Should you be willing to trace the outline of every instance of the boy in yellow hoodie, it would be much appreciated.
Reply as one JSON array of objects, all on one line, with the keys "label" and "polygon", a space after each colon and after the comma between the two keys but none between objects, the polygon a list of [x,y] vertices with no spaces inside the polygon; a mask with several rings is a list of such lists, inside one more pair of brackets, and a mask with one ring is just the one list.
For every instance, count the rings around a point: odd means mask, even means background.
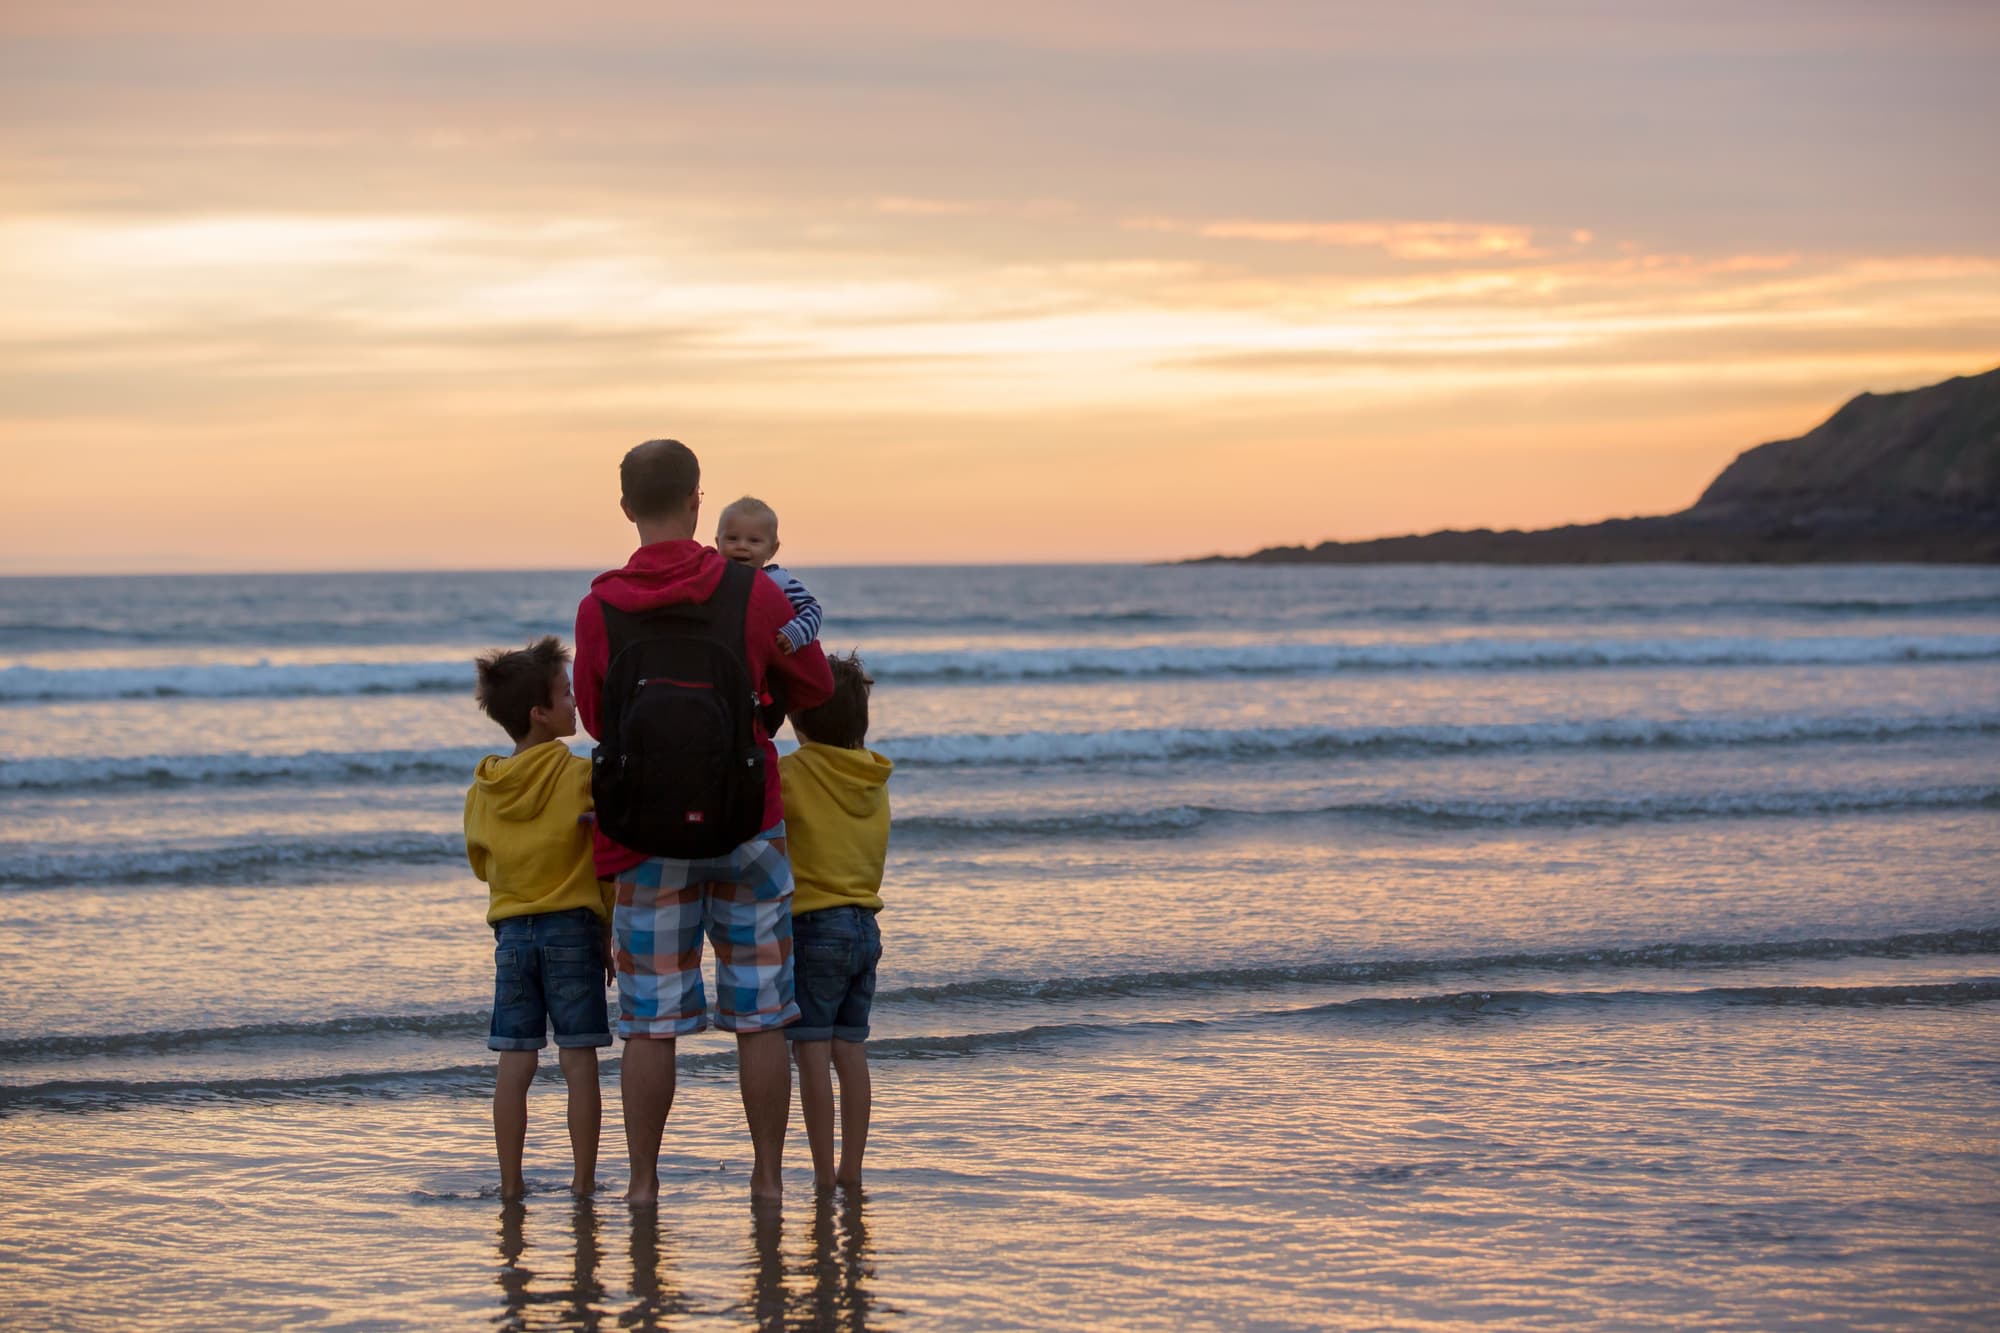
[{"label": "boy in yellow hoodie", "polygon": [[527,1094],[551,1019],[568,1093],[568,1126],[574,1162],[571,1192],[581,1196],[593,1193],[601,1116],[596,1048],[611,1044],[605,993],[610,974],[610,887],[595,878],[592,848],[590,762],[563,743],[578,730],[567,650],[551,635],[523,649],[490,653],[477,659],[479,705],[516,741],[512,754],[482,759],[464,805],[466,851],[474,873],[490,887],[487,921],[495,929],[497,978],[488,1047],[500,1053],[492,1108],[503,1198],[521,1197]]},{"label": "boy in yellow hoodie", "polygon": [[[792,1044],[817,1187],[859,1186],[873,1095],[864,1047],[882,946],[876,922],[890,828],[886,785],[893,764],[865,746],[871,681],[857,655],[829,658],[834,693],[827,702],[791,717],[801,747],[778,761],[794,881],[793,956],[799,1022],[783,1030]],[[836,1170],[832,1076],[839,1077],[841,1136]]]}]

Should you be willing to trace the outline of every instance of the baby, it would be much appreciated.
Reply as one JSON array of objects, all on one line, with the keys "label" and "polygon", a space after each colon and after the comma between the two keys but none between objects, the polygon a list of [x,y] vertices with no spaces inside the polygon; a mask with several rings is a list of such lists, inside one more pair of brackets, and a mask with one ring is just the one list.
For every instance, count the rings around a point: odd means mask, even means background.
[{"label": "baby", "polygon": [[715,544],[719,552],[730,561],[762,569],[785,594],[795,614],[779,631],[775,643],[780,654],[791,655],[817,639],[823,618],[819,602],[793,575],[772,562],[779,547],[777,514],[761,499],[745,496],[727,506],[720,515]]}]

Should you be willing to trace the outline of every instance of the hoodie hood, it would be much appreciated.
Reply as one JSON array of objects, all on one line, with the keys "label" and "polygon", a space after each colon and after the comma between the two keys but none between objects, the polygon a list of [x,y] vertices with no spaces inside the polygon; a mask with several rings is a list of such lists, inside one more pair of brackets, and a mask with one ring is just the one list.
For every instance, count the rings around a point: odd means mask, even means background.
[{"label": "hoodie hood", "polygon": [[892,762],[878,753],[863,749],[849,749],[804,742],[792,757],[792,779],[819,791],[848,816],[857,819],[867,819],[882,809],[887,799],[886,785],[893,768]]},{"label": "hoodie hood", "polygon": [[563,786],[573,757],[566,744],[558,740],[541,744],[516,755],[489,755],[480,761],[475,772],[475,789],[484,797],[487,808],[500,819],[511,822],[523,822],[537,819]]},{"label": "hoodie hood", "polygon": [[718,586],[727,562],[719,552],[692,539],[657,542],[638,548],[623,567],[600,574],[592,582],[592,591],[610,605],[625,611],[640,611],[670,603],[706,600]]}]

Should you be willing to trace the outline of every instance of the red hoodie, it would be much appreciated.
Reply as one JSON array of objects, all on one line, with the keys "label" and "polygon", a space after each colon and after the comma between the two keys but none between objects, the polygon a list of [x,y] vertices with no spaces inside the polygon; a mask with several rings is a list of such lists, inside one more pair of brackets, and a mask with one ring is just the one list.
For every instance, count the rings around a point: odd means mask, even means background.
[{"label": "red hoodie", "polygon": [[[692,540],[669,540],[640,547],[622,568],[598,575],[579,605],[575,633],[574,689],[581,725],[592,737],[598,737],[603,679],[608,667],[608,644],[599,599],[621,610],[635,612],[669,604],[703,601],[716,590],[727,562],[717,551]],[[745,660],[760,695],[767,693],[767,673],[775,671],[789,686],[789,705],[796,710],[814,707],[832,697],[832,673],[817,642],[789,656],[779,653],[774,644],[780,627],[792,618],[794,610],[777,585],[760,573],[754,580],[746,618]],[[765,754],[766,788],[763,827],[770,828],[784,817],[776,751],[760,720],[755,733]],[[595,836],[595,866],[598,877],[607,879],[647,859],[645,854],[622,846],[598,831]]]}]

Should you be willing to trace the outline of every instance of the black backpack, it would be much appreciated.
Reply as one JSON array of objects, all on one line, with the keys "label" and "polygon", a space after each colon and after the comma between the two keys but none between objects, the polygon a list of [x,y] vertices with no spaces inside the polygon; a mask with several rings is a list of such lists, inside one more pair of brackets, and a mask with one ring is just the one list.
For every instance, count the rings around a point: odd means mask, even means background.
[{"label": "black backpack", "polygon": [[721,857],[762,832],[767,768],[753,725],[761,704],[745,660],[745,621],[756,571],[729,562],[715,591],[705,602],[672,604],[637,612],[621,611],[600,599],[609,661],[603,683],[599,742],[592,757],[592,788],[598,827],[619,844],[650,855],[687,860]]}]

